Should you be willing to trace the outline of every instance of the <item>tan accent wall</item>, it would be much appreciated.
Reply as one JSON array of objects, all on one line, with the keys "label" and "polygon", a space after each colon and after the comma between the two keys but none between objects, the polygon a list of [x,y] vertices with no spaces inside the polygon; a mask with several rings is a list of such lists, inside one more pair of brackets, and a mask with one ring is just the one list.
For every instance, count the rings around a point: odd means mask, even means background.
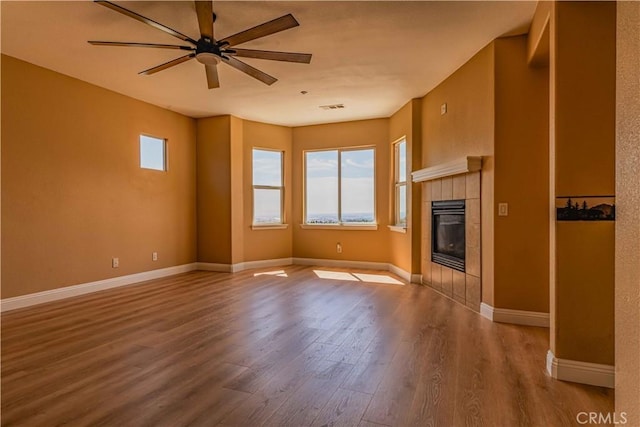
[{"label": "tan accent wall", "polygon": [[231,220],[231,116],[221,116],[197,120],[197,229],[198,261],[202,262],[230,264],[232,239]]},{"label": "tan accent wall", "polygon": [[[188,263],[196,261],[196,229],[195,120],[3,55],[2,66],[2,298],[6,298],[119,276]],[[140,169],[139,164],[139,137],[141,133],[167,138],[168,170],[164,172]],[[119,257],[120,268],[111,268],[112,257]],[[159,259],[153,263],[151,254],[158,251]]]},{"label": "tan accent wall", "polygon": [[[244,120],[243,127],[244,161],[243,162],[244,192],[243,228],[244,232],[244,261],[286,258],[292,257],[292,229],[294,225],[292,218],[292,129],[288,127],[267,124]],[[252,160],[252,148],[272,149],[284,152],[284,221],[289,226],[285,229],[272,229],[252,230],[253,213]]]},{"label": "tan accent wall", "polygon": [[548,68],[534,68],[527,65],[527,36],[495,39],[495,203],[508,203],[508,216],[495,216],[495,279],[494,283],[495,307],[549,313],[549,125],[549,91]]},{"label": "tan accent wall", "polygon": [[[360,121],[300,127],[293,128],[293,215],[291,219],[293,230],[293,252],[295,257],[357,261],[382,262],[386,263],[389,259],[389,194],[390,152],[388,119],[376,119]],[[303,191],[304,174],[303,167],[303,150],[316,149],[350,147],[356,146],[376,146],[376,215],[379,226],[377,231],[347,230],[318,230],[302,229],[304,196]],[[342,244],[343,252],[338,254],[335,247],[338,242]]]},{"label": "tan accent wall", "polygon": [[391,232],[389,236],[390,253],[389,258],[390,263],[408,272],[419,274],[420,270],[420,242],[422,225],[420,213],[421,197],[421,186],[412,182],[410,172],[421,169],[421,153],[422,149],[421,132],[421,118],[420,109],[422,103],[420,99],[413,99],[406,104],[389,118],[390,167],[389,172],[389,208],[388,217],[391,223],[395,222],[395,209],[394,160],[394,143],[403,137],[406,139],[407,155],[407,226],[406,233]]},{"label": "tan accent wall", "polygon": [[617,212],[615,246],[615,339],[616,393],[615,404],[617,413],[627,412],[628,425],[640,425],[640,216],[640,176],[638,169],[640,154],[640,104],[637,99],[640,91],[640,2],[617,2],[617,68],[616,145],[616,176]]},{"label": "tan accent wall", "polygon": [[[555,186],[552,196],[614,195],[615,189],[615,130],[616,2],[556,2],[551,21],[551,52],[550,59],[551,85],[550,98],[553,121],[550,133],[550,148]],[[559,358],[614,365],[614,223],[577,221],[573,222],[559,222],[552,227],[551,238],[555,240],[555,256],[552,260],[551,307],[554,312],[552,319],[552,351]]]},{"label": "tan accent wall", "polygon": [[[494,279],[493,255],[494,251],[494,194],[494,86],[494,44],[490,43],[460,68],[423,98],[422,109],[422,167],[430,167],[466,156],[483,156],[481,180],[481,195],[482,301],[490,305],[494,305],[493,285]],[[447,114],[441,115],[441,106],[447,103]],[[423,192],[423,200],[428,199]]]}]

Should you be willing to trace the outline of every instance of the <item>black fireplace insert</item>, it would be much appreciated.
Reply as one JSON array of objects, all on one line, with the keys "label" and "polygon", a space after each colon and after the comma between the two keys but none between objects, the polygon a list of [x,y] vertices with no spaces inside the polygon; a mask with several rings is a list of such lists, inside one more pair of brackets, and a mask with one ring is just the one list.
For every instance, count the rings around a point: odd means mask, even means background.
[{"label": "black fireplace insert", "polygon": [[465,200],[454,200],[452,201],[432,201],[432,261],[439,264],[464,272],[465,270]]}]

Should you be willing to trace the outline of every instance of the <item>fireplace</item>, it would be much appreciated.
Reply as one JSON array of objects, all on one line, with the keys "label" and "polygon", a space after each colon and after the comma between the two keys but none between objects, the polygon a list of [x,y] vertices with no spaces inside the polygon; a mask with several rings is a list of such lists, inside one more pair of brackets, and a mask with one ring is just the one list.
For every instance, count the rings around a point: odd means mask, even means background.
[{"label": "fireplace", "polygon": [[465,272],[465,200],[451,200],[447,201],[432,201],[432,252],[432,261],[450,268],[463,272]]}]

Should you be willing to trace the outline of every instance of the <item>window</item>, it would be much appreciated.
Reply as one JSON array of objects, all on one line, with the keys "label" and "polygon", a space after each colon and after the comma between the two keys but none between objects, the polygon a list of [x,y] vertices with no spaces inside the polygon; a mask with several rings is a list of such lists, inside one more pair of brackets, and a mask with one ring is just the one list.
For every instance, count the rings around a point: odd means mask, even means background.
[{"label": "window", "polygon": [[279,151],[259,149],[253,149],[253,203],[254,207],[253,222],[254,225],[270,225],[283,223],[283,152]]},{"label": "window", "polygon": [[406,200],[407,186],[406,147],[406,141],[404,138],[394,144],[394,177],[395,195],[394,199],[395,211],[395,225],[401,227],[406,227],[407,219],[407,204]]},{"label": "window", "polygon": [[343,149],[305,152],[305,224],[349,225],[368,224],[375,224],[375,190],[374,157],[375,153],[373,148]]},{"label": "window", "polygon": [[162,171],[166,171],[166,143],[164,139],[162,139],[144,135],[140,135],[140,167],[146,169],[150,169]]}]

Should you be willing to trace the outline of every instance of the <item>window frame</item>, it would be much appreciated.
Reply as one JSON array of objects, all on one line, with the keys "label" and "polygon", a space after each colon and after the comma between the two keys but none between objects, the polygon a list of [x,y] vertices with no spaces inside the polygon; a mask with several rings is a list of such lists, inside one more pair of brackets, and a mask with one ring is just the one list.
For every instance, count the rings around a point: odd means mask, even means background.
[{"label": "window frame", "polygon": [[[251,169],[252,195],[252,229],[277,228],[286,228],[284,204],[285,192],[285,177],[284,158],[285,154],[284,150],[273,148],[267,148],[252,146]],[[280,177],[281,179],[280,186],[260,185],[254,184],[254,150],[273,152],[280,154]],[[256,223],[256,190],[280,190],[280,222]]]},{"label": "window frame", "polygon": [[[139,164],[139,168],[145,170],[161,172],[168,172],[168,139],[160,137],[145,133],[140,133],[138,139]],[[142,137],[144,137],[162,141],[163,168],[161,169],[146,167],[142,166]]]},{"label": "window frame", "polygon": [[[303,150],[303,166],[302,170],[303,176],[303,198],[302,219],[301,228],[330,229],[377,230],[378,226],[377,210],[376,171],[376,145],[360,145],[362,146],[338,147],[311,149]],[[352,151],[360,151],[363,150],[373,150],[373,177],[372,177],[374,189],[373,194],[373,221],[356,223],[342,221],[342,153]],[[316,152],[327,152],[329,151],[337,151],[338,155],[337,161],[338,171],[337,175],[338,183],[337,203],[338,209],[338,223],[307,223],[307,199],[308,195],[307,188],[307,153]]]},{"label": "window frame", "polygon": [[[407,178],[409,175],[408,170],[405,171],[405,181],[400,181],[400,147],[403,143],[405,147],[405,169],[406,169],[408,164],[407,159],[407,145],[406,136],[404,136],[393,142],[393,148],[394,158],[393,162],[394,178],[394,202],[393,200],[394,208],[393,228],[407,229],[408,215],[408,189]],[[405,190],[405,219],[404,223],[401,221],[400,190],[403,186]]]}]

